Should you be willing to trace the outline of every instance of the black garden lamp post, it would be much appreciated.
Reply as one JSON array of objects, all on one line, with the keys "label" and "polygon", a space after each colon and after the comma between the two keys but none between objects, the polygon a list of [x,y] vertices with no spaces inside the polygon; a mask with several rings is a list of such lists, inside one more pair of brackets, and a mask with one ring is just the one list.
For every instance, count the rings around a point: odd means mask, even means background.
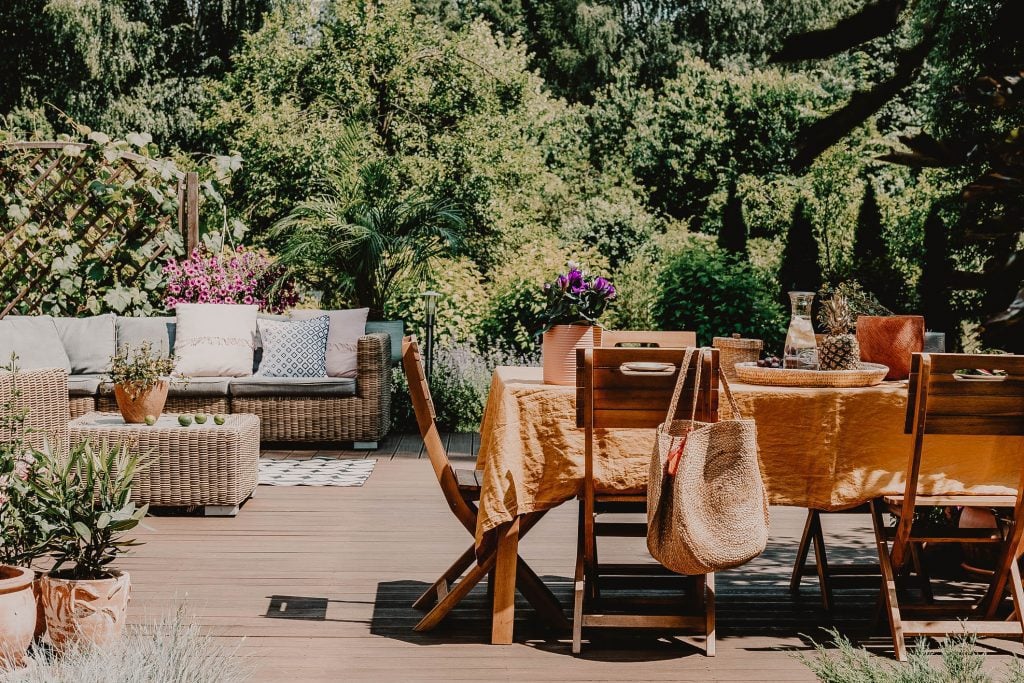
[{"label": "black garden lamp post", "polygon": [[434,333],[437,307],[437,302],[441,295],[440,293],[429,289],[421,294],[425,302],[426,322],[426,343],[425,347],[426,359],[426,373],[428,381],[432,378]]}]

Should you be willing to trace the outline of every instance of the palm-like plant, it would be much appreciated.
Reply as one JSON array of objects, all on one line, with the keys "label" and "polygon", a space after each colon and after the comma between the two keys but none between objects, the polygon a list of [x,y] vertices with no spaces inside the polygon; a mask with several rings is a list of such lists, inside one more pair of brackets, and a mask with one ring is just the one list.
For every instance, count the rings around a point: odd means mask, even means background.
[{"label": "palm-like plant", "polygon": [[358,306],[368,307],[370,319],[381,319],[392,286],[400,277],[421,275],[434,258],[451,253],[461,246],[465,223],[459,206],[448,199],[435,199],[421,195],[401,196],[389,161],[373,161],[361,165],[353,175],[339,162],[324,180],[321,194],[299,204],[272,228],[272,234],[286,239],[279,260],[292,273],[302,273],[306,278],[322,281],[328,300],[349,296]]}]

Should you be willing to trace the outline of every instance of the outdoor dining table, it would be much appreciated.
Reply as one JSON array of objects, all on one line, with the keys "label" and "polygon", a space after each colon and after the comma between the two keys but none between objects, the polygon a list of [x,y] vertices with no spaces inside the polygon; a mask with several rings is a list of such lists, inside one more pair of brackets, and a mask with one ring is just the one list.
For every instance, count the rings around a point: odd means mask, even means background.
[{"label": "outdoor dining table", "polygon": [[[756,420],[761,469],[770,503],[829,511],[854,507],[879,496],[903,493],[904,475],[911,453],[911,437],[904,433],[907,399],[907,383],[891,381],[865,388],[796,388],[730,384],[744,416]],[[541,367],[500,367],[495,370],[481,426],[477,468],[482,474],[476,542],[497,544],[492,630],[492,644],[512,643],[519,516],[550,509],[576,497],[583,481],[584,433],[575,423],[576,387],[543,384]],[[926,494],[1015,494],[1020,472],[1015,443],[987,437],[936,436],[923,461],[929,474],[920,478]],[[595,466],[595,486],[603,492],[638,493],[645,490],[654,430],[608,430],[599,434]]]}]

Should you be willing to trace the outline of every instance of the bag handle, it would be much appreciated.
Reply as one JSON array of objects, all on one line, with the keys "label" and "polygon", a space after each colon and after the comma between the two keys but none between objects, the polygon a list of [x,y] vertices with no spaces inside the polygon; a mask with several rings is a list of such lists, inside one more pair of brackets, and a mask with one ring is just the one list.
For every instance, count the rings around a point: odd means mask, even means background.
[{"label": "bag handle", "polygon": [[694,349],[688,346],[685,350],[683,361],[680,364],[677,379],[669,405],[665,423],[668,424],[674,419],[678,406],[678,402],[685,384],[685,378],[689,368],[693,355]]},{"label": "bag handle", "polygon": [[[686,432],[678,441],[673,437],[673,445],[666,460],[664,467],[665,481],[668,481],[676,475],[689,434],[693,429],[693,424],[695,420],[700,388],[701,372],[703,363],[704,349],[700,347],[696,356],[696,363],[693,396],[690,419],[687,425]],[[678,402],[691,361],[694,356],[694,349],[688,348],[684,357],[684,361],[681,365],[665,425],[669,425],[674,420]]]},{"label": "bag handle", "polygon": [[739,406],[732,393],[727,377],[719,366],[718,374],[721,384],[730,406],[734,419],[742,419],[742,414]]},{"label": "bag handle", "polygon": [[687,431],[692,431],[696,415],[701,386],[701,378],[704,354],[704,349],[703,347],[698,350],[696,359],[696,363],[694,385],[692,395],[692,402],[690,420],[690,424]]}]

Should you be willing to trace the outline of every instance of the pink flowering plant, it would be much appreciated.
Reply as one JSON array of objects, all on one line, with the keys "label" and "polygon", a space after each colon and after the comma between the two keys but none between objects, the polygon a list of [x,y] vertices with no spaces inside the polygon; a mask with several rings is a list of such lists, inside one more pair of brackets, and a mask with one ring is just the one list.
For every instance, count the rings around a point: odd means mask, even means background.
[{"label": "pink flowering plant", "polygon": [[260,311],[268,313],[280,313],[295,306],[299,297],[292,280],[286,277],[284,270],[266,251],[239,246],[234,249],[226,248],[217,253],[204,248],[194,249],[190,255],[181,259],[171,259],[162,267],[167,279],[166,309],[172,310],[180,303],[213,303],[257,305]]},{"label": "pink flowering plant", "polygon": [[599,276],[592,276],[577,263],[570,261],[568,265],[568,271],[559,275],[554,281],[544,284],[545,308],[542,318],[544,322],[543,332],[555,325],[566,324],[579,324],[594,325],[616,296],[616,289],[606,278]]}]

